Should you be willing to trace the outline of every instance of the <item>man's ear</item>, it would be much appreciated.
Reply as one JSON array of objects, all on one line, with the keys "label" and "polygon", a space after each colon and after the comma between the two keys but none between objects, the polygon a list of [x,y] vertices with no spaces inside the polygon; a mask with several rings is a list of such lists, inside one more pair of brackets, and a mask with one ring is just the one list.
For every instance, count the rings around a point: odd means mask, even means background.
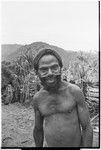
[{"label": "man's ear", "polygon": [[63,68],[60,68],[60,72],[62,75],[63,69]]},{"label": "man's ear", "polygon": [[34,69],[35,74],[37,77],[38,73],[38,70],[36,70]]},{"label": "man's ear", "polygon": [[40,75],[38,71],[36,71],[36,75],[38,79],[40,79]]},{"label": "man's ear", "polygon": [[36,71],[36,74],[39,79],[40,75],[38,71]]},{"label": "man's ear", "polygon": [[63,68],[60,68],[61,71],[63,71]]}]

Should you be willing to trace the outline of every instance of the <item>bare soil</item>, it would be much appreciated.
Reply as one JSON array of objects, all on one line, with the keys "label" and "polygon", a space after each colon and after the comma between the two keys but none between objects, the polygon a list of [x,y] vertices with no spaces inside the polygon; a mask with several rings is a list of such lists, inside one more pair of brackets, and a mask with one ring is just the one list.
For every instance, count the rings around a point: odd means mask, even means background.
[{"label": "bare soil", "polygon": [[[2,106],[2,148],[7,147],[35,147],[34,138],[33,140],[33,135],[34,121],[34,111],[32,107],[31,106],[29,107],[22,106],[20,103],[13,103],[15,104],[3,105]],[[99,146],[99,142],[98,133],[94,132],[93,145],[93,147],[97,147]]]}]

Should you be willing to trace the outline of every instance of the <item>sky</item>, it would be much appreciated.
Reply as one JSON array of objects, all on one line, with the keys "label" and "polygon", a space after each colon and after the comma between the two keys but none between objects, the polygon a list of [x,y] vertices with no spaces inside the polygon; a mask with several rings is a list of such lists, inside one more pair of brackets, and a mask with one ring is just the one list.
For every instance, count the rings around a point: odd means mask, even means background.
[{"label": "sky", "polygon": [[41,1],[4,1],[2,0],[1,7],[1,29],[2,37],[1,35],[2,44],[31,44],[31,43],[40,41],[60,47],[66,50],[79,50],[90,51],[90,50],[94,51],[98,51],[98,2],[96,1],[69,1],[65,0],[61,1]]}]

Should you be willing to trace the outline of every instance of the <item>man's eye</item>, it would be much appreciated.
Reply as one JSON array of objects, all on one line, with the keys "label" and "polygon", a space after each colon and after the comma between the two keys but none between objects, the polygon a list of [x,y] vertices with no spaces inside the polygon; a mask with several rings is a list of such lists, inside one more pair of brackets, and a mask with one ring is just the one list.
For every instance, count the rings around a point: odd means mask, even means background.
[{"label": "man's eye", "polygon": [[60,68],[56,65],[54,65],[53,67],[52,65],[52,70],[58,70]]},{"label": "man's eye", "polygon": [[43,72],[47,72],[48,69],[46,68],[41,68],[40,71]]}]

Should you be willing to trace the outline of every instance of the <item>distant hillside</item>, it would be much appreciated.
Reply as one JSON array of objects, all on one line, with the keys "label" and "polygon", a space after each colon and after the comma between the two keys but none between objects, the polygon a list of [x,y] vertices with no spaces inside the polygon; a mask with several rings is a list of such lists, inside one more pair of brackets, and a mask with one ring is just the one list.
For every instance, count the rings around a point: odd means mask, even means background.
[{"label": "distant hillside", "polygon": [[[23,46],[19,45],[4,45],[2,49],[2,56],[3,54],[2,58],[5,56],[6,60],[7,61],[11,61],[15,60],[19,57],[25,53],[30,52],[35,55],[40,49],[45,48],[51,48],[55,50],[59,53],[63,60],[63,63],[65,67],[68,67],[69,61],[73,60],[76,56],[77,54],[77,52],[71,51],[68,50],[68,51],[65,50],[56,46],[50,45],[46,43],[42,42],[36,42],[26,45]],[[7,55],[3,52],[6,52],[7,51]],[[7,47],[8,48],[8,52],[7,49]],[[5,51],[4,49],[5,47]],[[4,59],[1,59],[3,60],[4,60]]]},{"label": "distant hillside", "polygon": [[1,47],[1,51],[2,61],[5,60],[7,60],[8,56],[12,53],[16,51],[16,50],[22,46],[23,45],[15,44],[3,44]]}]

